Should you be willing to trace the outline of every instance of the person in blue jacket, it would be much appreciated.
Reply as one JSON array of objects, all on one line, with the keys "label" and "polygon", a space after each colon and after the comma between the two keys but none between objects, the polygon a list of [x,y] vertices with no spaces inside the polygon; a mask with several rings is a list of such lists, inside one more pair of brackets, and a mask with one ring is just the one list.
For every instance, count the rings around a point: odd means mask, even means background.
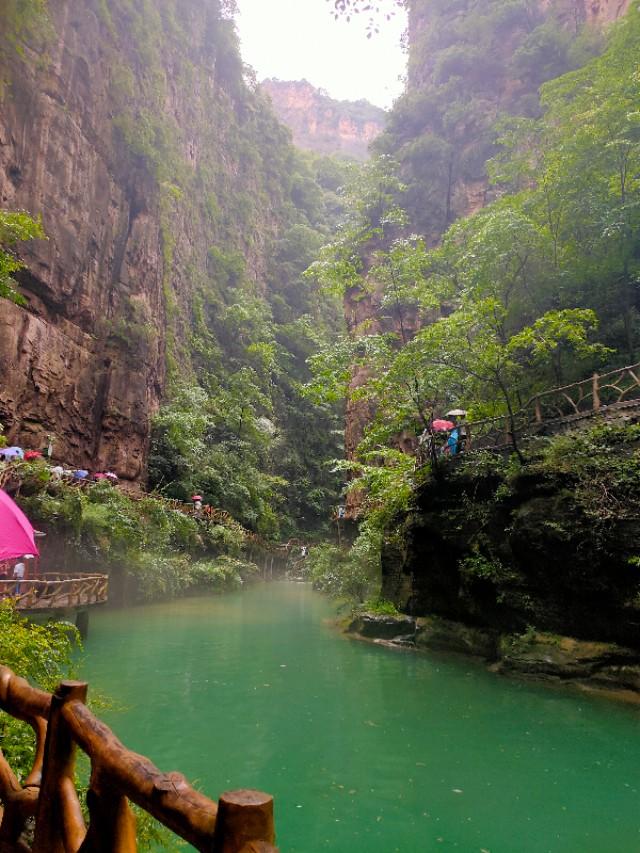
[{"label": "person in blue jacket", "polygon": [[448,451],[451,456],[458,454],[459,431],[456,425],[450,432],[447,442]]}]

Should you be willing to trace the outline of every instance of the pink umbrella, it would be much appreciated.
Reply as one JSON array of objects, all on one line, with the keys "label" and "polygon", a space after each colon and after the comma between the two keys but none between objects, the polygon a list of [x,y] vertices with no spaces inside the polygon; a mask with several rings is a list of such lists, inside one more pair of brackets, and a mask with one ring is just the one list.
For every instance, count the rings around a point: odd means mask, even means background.
[{"label": "pink umbrella", "polygon": [[22,511],[4,491],[0,489],[0,560],[13,559],[27,554],[40,555],[34,539],[34,529]]},{"label": "pink umbrella", "polygon": [[450,421],[441,419],[437,419],[432,422],[431,426],[434,431],[446,431],[451,430],[455,428],[455,424]]}]

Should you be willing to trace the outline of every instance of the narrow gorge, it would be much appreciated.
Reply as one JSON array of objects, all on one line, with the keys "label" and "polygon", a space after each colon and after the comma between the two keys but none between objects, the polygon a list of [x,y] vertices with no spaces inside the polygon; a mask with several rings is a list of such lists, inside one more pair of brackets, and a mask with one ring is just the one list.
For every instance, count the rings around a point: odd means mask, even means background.
[{"label": "narrow gorge", "polygon": [[[0,0],[0,852],[175,850],[183,842],[217,853],[278,852],[390,853],[453,848],[468,853],[629,853],[638,837],[637,740],[640,670],[640,4],[633,0],[251,0]],[[74,751],[87,753],[91,766],[86,789],[74,777]],[[97,717],[87,704],[87,682],[99,697]],[[387,79],[404,56],[407,77]]]}]

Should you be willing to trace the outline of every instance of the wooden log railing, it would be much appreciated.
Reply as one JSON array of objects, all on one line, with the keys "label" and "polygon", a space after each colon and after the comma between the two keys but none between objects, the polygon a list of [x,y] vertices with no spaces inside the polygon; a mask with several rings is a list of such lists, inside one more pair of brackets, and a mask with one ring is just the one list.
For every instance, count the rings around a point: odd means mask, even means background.
[{"label": "wooden log railing", "polygon": [[53,610],[92,605],[106,602],[108,598],[108,574],[83,574],[67,575],[59,573],[45,573],[36,578],[20,580],[10,579],[0,580],[0,599],[10,597],[14,598],[16,608],[20,610]]},{"label": "wooden log railing", "polygon": [[614,413],[629,408],[640,407],[640,362],[600,375],[596,373],[584,380],[539,393],[528,400],[513,416],[513,424],[508,414],[466,423],[468,441],[467,446],[469,450],[495,450],[513,446],[513,427],[517,436],[551,432],[566,425],[601,414]]},{"label": "wooden log railing", "polygon": [[[7,668],[0,665],[0,709],[30,724],[35,732],[36,746],[35,760],[30,774],[21,784],[0,751],[0,796],[3,806],[0,828],[0,853],[132,853],[136,852],[135,818],[128,803],[133,802],[198,850],[209,853],[276,853],[272,796],[256,791],[242,790],[223,794],[217,804],[191,787],[180,773],[162,773],[148,759],[125,748],[106,725],[96,718],[86,705],[87,683],[64,681],[53,695],[34,688]],[[89,825],[85,823],[75,783],[75,755],[78,747],[89,756],[91,769],[87,801]],[[29,825],[35,818],[35,828],[31,834]]]}]

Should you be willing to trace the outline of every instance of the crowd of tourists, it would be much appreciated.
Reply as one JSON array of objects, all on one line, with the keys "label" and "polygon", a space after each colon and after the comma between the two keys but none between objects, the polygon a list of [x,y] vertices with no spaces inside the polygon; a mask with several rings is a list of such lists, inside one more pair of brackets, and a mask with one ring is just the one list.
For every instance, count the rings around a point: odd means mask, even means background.
[{"label": "crowd of tourists", "polygon": [[0,461],[7,462],[17,462],[22,461],[31,462],[41,459],[46,460],[51,475],[54,479],[58,479],[78,484],[96,482],[103,480],[115,484],[119,478],[113,471],[104,471],[91,473],[88,469],[74,468],[66,468],[59,464],[51,466],[51,442],[46,450],[26,450],[19,446],[13,446],[0,448]]}]

